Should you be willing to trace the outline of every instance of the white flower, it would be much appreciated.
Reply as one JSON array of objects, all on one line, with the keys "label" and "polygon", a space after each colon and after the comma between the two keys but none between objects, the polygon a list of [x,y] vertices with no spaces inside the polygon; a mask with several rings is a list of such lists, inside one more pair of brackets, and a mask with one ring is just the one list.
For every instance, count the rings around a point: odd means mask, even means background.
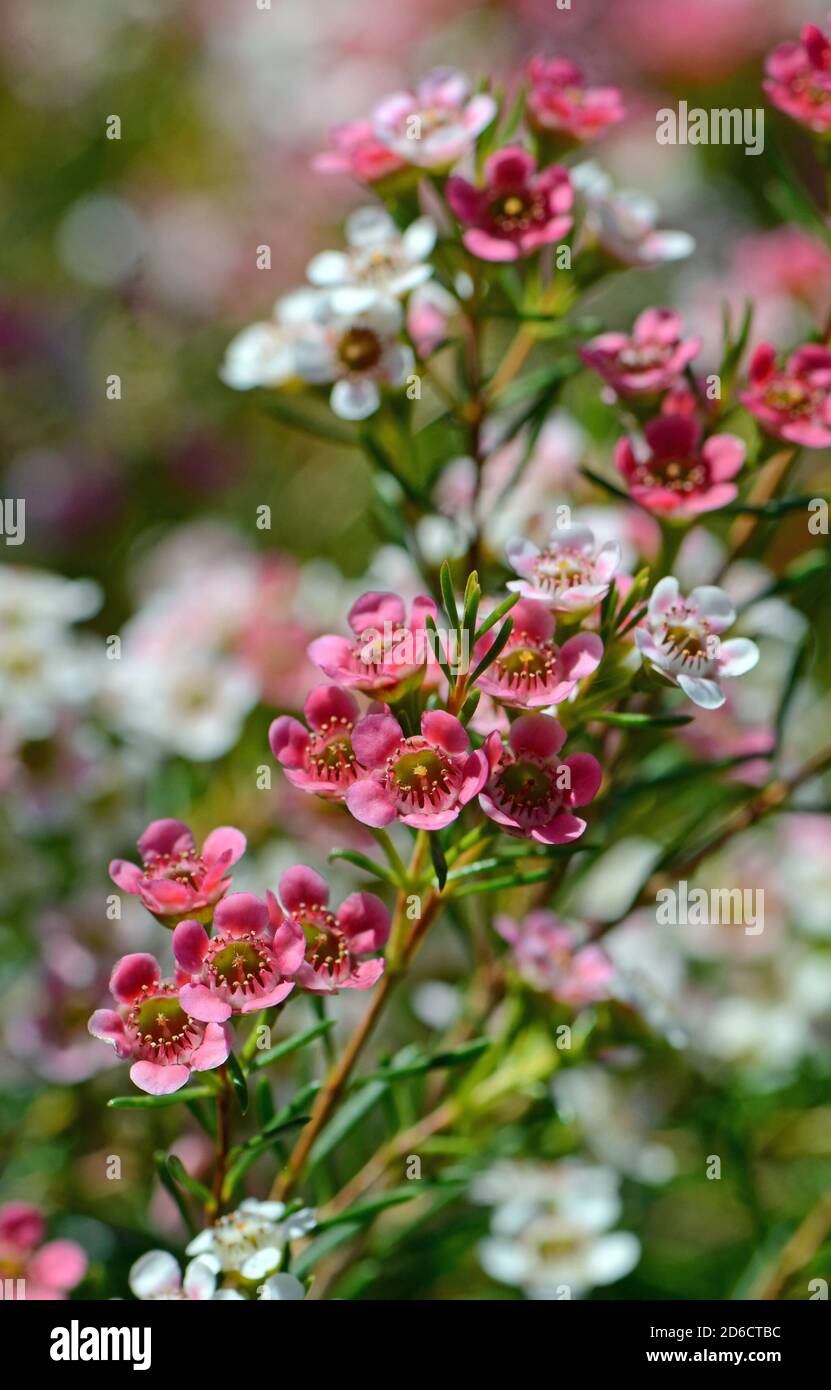
[{"label": "white flower", "polygon": [[307,267],[307,275],[313,285],[325,288],[344,286],[368,286],[395,297],[403,296],[431,277],[433,268],[425,261],[433,249],[436,239],[436,226],[429,217],[416,219],[402,234],[388,213],[379,207],[370,206],[356,210],[347,220],[345,230],[348,247],[346,251],[325,251],[314,257]]},{"label": "white flower", "polygon": [[506,586],[523,597],[543,602],[553,609],[571,613],[580,612],[596,606],[607,593],[620,561],[620,548],[616,541],[608,541],[598,550],[590,527],[571,524],[554,528],[543,551],[528,539],[518,538],[509,541],[507,548],[508,563],[520,577]]},{"label": "white flower", "polygon": [[670,575],[659,581],[651,596],[644,624],[635,629],[635,640],[642,655],[661,671],[701,708],[715,709],[724,704],[725,698],[719,682],[724,678],[739,676],[752,669],[759,660],[759,648],[748,638],[736,638],[723,643],[719,635],[735,622],[735,610],[728,595],[717,586],[697,586],[686,599],[681,595],[678,580]]},{"label": "white flower", "polygon": [[638,191],[614,190],[610,177],[593,161],[586,161],[571,170],[571,182],[586,208],[583,231],[591,240],[596,238],[607,253],[624,264],[634,266],[649,266],[685,258],[695,250],[695,240],[684,231],[655,230],[660,211],[652,199]]},{"label": "white flower", "polygon": [[229,343],[219,375],[223,382],[234,390],[247,390],[256,387],[278,387],[296,377],[295,346],[307,334],[311,332],[323,302],[317,291],[303,288],[283,297],[274,305],[273,320],[256,322],[246,327]]},{"label": "white flower", "polygon": [[140,1301],[208,1301],[214,1298],[219,1267],[218,1261],[209,1256],[201,1256],[188,1264],[183,1277],[176,1259],[170,1253],[160,1250],[153,1250],[140,1257],[131,1268],[128,1281],[131,1292]]},{"label": "white flower", "polygon": [[[278,1271],[282,1262],[285,1245],[291,1240],[307,1233],[315,1224],[314,1213],[305,1208],[284,1220],[286,1208],[282,1202],[246,1199],[235,1212],[222,1217],[212,1226],[201,1232],[185,1249],[188,1255],[209,1255],[223,1272],[239,1273],[246,1281],[262,1280]],[[266,1297],[285,1297],[272,1291]]]},{"label": "white flower", "polygon": [[496,1205],[491,1220],[491,1234],[479,1246],[479,1258],[487,1274],[501,1282],[522,1288],[530,1298],[557,1299],[567,1290],[569,1296],[577,1296],[598,1285],[610,1284],[631,1271],[640,1256],[639,1240],[631,1233],[609,1231],[620,1215],[617,1174],[604,1167],[568,1160],[554,1164],[503,1161],[475,1179],[470,1190],[474,1200]]},{"label": "white flower", "polygon": [[345,287],[329,292],[317,323],[317,331],[299,341],[294,352],[298,375],[309,383],[335,382],[330,397],[331,409],[343,419],[364,420],[378,409],[381,399],[380,385],[401,386],[413,369],[413,351],[397,339],[404,319],[401,308],[396,300],[367,288]]}]

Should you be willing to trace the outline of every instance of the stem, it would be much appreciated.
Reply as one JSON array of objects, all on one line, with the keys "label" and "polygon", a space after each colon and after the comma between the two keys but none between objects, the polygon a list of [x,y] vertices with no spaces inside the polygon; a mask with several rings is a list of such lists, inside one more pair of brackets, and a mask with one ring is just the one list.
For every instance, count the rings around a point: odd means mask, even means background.
[{"label": "stem", "polygon": [[229,1113],[230,1088],[227,1069],[224,1065],[219,1071],[223,1082],[223,1089],[216,1095],[216,1152],[212,1188],[212,1196],[210,1206],[206,1213],[213,1222],[221,1215],[222,1205],[222,1194],[228,1163],[229,1135]]}]

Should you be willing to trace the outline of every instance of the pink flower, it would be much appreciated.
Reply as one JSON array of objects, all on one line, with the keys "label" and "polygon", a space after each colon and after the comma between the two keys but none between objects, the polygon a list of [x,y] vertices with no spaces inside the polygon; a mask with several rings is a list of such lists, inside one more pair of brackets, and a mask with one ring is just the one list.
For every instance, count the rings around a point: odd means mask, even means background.
[{"label": "pink flower", "polygon": [[349,174],[362,184],[373,184],[404,169],[406,163],[375,135],[371,122],[367,120],[347,123],[336,127],[330,132],[332,149],[315,157],[311,164],[316,172]]},{"label": "pink flower", "polygon": [[694,419],[687,415],[663,415],[649,422],[644,429],[645,444],[641,447],[630,439],[621,439],[615,449],[615,463],[626,482],[633,499],[654,512],[687,518],[725,506],[737,496],[738,488],[731,480],[741,469],[745,455],[745,446],[742,440],[732,434],[715,434],[701,444],[701,431]]},{"label": "pink flower", "polygon": [[573,614],[593,608],[604,598],[620,562],[620,548],[616,541],[608,541],[596,551],[593,532],[587,526],[572,525],[553,529],[545,548],[541,550],[528,539],[513,539],[507,546],[508,563],[521,578],[507,584],[509,590],[520,593],[521,597],[544,603],[555,610]]},{"label": "pink flower", "polygon": [[110,877],[122,890],[139,897],[146,908],[168,927],[185,916],[209,915],[209,910],[229,890],[231,879],[225,876],[227,870],[240,859],[246,848],[246,837],[234,827],[220,827],[208,835],[199,854],[196,850],[194,838],[188,826],[175,819],[162,819],[149,824],[137,843],[143,868],[124,860],[112,860],[109,866]]},{"label": "pink flower", "polygon": [[463,157],[473,146],[478,136],[495,116],[497,108],[494,98],[484,92],[471,97],[469,83],[465,75],[455,69],[437,68],[427,75],[415,92],[403,91],[392,94],[375,107],[372,117],[373,132],[383,145],[406,164],[432,169],[447,169]]},{"label": "pink flower", "polygon": [[480,798],[480,805],[486,814],[509,834],[549,844],[563,844],[579,838],[586,828],[586,822],[572,813],[574,807],[585,805],[592,801],[600,786],[603,775],[598,761],[591,754],[577,753],[562,761],[557,757],[565,739],[565,731],[555,717],[529,712],[520,716],[512,725],[507,748],[492,773]]},{"label": "pink flower", "polygon": [[572,228],[573,192],[567,171],[562,166],[554,165],[537,174],[535,158],[519,146],[508,146],[490,156],[484,166],[485,187],[479,189],[459,176],[450,177],[447,184],[447,201],[460,222],[468,228],[463,234],[464,245],[475,256],[490,261],[510,261],[532,254],[543,246],[560,241]]},{"label": "pink flower", "polygon": [[593,339],[581,349],[581,357],[620,395],[657,394],[671,388],[680,374],[700,350],[700,338],[683,339],[683,321],[677,313],[667,308],[652,308],[644,311],[636,319],[631,336],[618,332],[604,333]]},{"label": "pink flower", "polygon": [[[476,681],[478,688],[502,704],[529,709],[555,705],[570,697],[578,681],[596,670],[602,658],[603,644],[595,633],[577,633],[558,648],[554,642],[555,618],[541,603],[522,598],[510,611],[513,628],[507,643],[496,660]],[[473,654],[474,666],[482,659],[495,641],[495,627],[476,643]]]},{"label": "pink flower", "polygon": [[398,595],[387,592],[367,592],[352,605],[347,618],[354,635],[354,640],[335,635],[321,636],[308,647],[309,656],[328,677],[341,685],[393,701],[419,681],[426,670],[435,678],[439,669],[432,650],[426,625],[426,616],[437,617],[437,606],[431,598],[422,596],[415,598],[408,623],[404,602]]},{"label": "pink flower", "polygon": [[777,369],[775,350],[771,344],[765,343],[758,346],[750,362],[750,383],[748,389],[740,394],[741,402],[760,422],[767,433],[788,442],[812,448],[826,448],[831,442],[831,350],[818,344],[806,344],[790,355],[783,369]]},{"label": "pink flower", "polygon": [[[351,893],[335,914],[328,909],[329,889],[324,879],[308,866],[296,865],[285,871],[280,879],[279,895],[284,927],[300,934],[305,946],[305,955],[295,974],[296,981],[302,988],[314,993],[331,993],[343,988],[370,989],[384,972],[384,959],[363,959],[383,949],[389,936],[390,914],[384,903],[373,894],[362,892]],[[273,919],[278,920],[280,909],[272,905]]]},{"label": "pink flower", "polygon": [[612,87],[587,87],[582,69],[569,61],[561,59],[546,59],[538,56],[531,59],[528,70],[531,85],[526,106],[529,123],[539,130],[556,133],[582,143],[595,140],[611,126],[623,120],[625,113],[619,89]]},{"label": "pink flower", "polygon": [[272,896],[265,903],[250,893],[233,893],[217,905],[211,938],[200,923],[194,920],[180,921],[173,934],[174,955],[180,976],[186,979],[179,993],[180,1003],[189,1015],[205,1023],[223,1023],[234,1014],[245,1014],[274,1006],[284,1000],[294,987],[292,979],[303,959],[305,943],[301,932],[283,919]]},{"label": "pink flower", "polygon": [[500,745],[499,734],[492,734],[482,749],[471,752],[468,734],[458,718],[440,709],[422,714],[420,735],[406,737],[400,725],[388,709],[383,712],[368,714],[356,727],[353,741],[356,754],[369,775],[349,788],[346,804],[356,819],[368,825],[381,828],[397,818],[405,824],[430,830],[439,830],[459,817],[461,809],[481,791]]},{"label": "pink flower", "polygon": [[290,782],[305,791],[316,793],[328,799],[342,800],[348,788],[360,774],[352,746],[352,733],[359,716],[358,704],[350,693],[336,685],[322,685],[312,690],[306,700],[303,711],[309,729],[294,717],[285,715],[273,721],[269,730],[269,740],[272,752],[283,767]]},{"label": "pink flower", "polygon": [[92,1035],[110,1044],[121,1059],[134,1058],[130,1076],[135,1085],[147,1093],[161,1095],[176,1091],[186,1084],[192,1070],[210,1070],[225,1063],[230,1050],[230,1039],[227,1028],[215,1022],[204,1023],[187,1014],[180,1001],[178,984],[162,981],[158,962],[151,954],[137,953],[123,956],[113,970],[109,987],[120,1008],[96,1010],[87,1024]]},{"label": "pink flower", "polygon": [[659,581],[652,593],[644,623],[635,629],[635,640],[642,655],[670,681],[679,686],[694,703],[703,709],[716,709],[725,703],[725,696],[720,686],[720,679],[742,675],[754,667],[759,660],[759,648],[748,638],[736,638],[722,643],[720,636],[735,620],[735,611],[727,593],[715,586],[701,586],[692,590],[688,597],[681,595],[678,580],[671,575]]},{"label": "pink flower", "polygon": [[531,912],[519,923],[505,916],[495,916],[494,924],[498,932],[511,946],[514,963],[519,975],[536,989],[547,992],[554,999],[578,1009],[608,997],[615,966],[600,946],[591,944],[579,946],[573,931],[548,910],[539,909]]},{"label": "pink flower", "polygon": [[766,59],[766,78],[763,83],[764,92],[775,106],[817,134],[827,134],[831,129],[831,42],[815,24],[808,24],[802,29],[801,42],[791,42],[780,45]]},{"label": "pink flower", "polygon": [[0,1274],[6,1280],[24,1280],[22,1292],[24,1301],[61,1301],[81,1281],[87,1269],[87,1255],[75,1241],[59,1239],[42,1244],[45,1233],[45,1221],[39,1210],[27,1202],[11,1201],[0,1207]]}]

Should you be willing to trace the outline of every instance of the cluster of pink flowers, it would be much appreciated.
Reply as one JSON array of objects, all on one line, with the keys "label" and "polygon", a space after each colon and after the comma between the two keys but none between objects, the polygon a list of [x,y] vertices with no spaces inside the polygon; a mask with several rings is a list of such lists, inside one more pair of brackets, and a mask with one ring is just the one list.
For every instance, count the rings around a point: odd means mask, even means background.
[{"label": "cluster of pink flowers", "polygon": [[[22,1295],[26,1301],[54,1301],[66,1299],[69,1293],[84,1277],[87,1267],[87,1257],[82,1247],[72,1240],[58,1239],[44,1242],[46,1223],[38,1208],[26,1202],[12,1201],[0,1206],[0,1274],[5,1281],[22,1281]],[[19,1298],[21,1294],[13,1291],[10,1297]]]},{"label": "cluster of pink flowers", "polygon": [[145,870],[119,860],[110,865],[111,877],[124,890],[137,894],[164,925],[173,928],[173,976],[165,980],[155,955],[135,952],[118,960],[109,984],[117,1008],[97,1009],[89,1020],[89,1033],[111,1045],[122,1060],[131,1060],[130,1079],[149,1094],[164,1095],[182,1088],[194,1071],[212,1070],[226,1063],[233,1041],[229,1020],[281,1004],[296,987],[314,993],[331,993],[343,988],[369,989],[385,969],[383,959],[370,959],[385,946],[391,924],[387,907],[373,894],[354,892],[334,914],[328,907],[328,886],[313,870],[300,864],[283,872],[277,896],[268,891],[263,900],[247,892],[228,893],[231,881],[224,873],[244,853],[245,838],[233,828],[222,828],[209,835],[199,856],[190,830],[180,822],[170,820],[151,823],[139,840]]}]

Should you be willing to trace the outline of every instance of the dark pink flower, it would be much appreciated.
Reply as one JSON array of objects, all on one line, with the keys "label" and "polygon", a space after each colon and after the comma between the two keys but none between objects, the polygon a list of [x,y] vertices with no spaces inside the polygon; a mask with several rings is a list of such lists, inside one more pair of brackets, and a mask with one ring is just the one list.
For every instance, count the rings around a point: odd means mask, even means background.
[{"label": "dark pink flower", "polygon": [[636,319],[631,336],[620,332],[608,332],[595,337],[581,349],[581,357],[620,395],[655,394],[670,389],[701,347],[700,338],[683,339],[683,321],[676,312],[665,308],[651,308],[642,312]]},{"label": "dark pink flower", "polygon": [[234,827],[221,827],[209,833],[199,853],[189,827],[179,820],[164,819],[150,823],[137,843],[143,867],[124,860],[112,860],[109,866],[110,877],[121,889],[140,898],[145,907],[167,926],[187,916],[208,916],[211,908],[229,890],[231,879],[225,876],[229,868],[240,859],[246,848],[246,837]]},{"label": "dark pink flower", "polygon": [[555,133],[581,143],[595,140],[611,126],[623,120],[625,114],[620,91],[614,87],[587,87],[582,69],[569,61],[562,59],[548,59],[536,56],[529,63],[528,74],[531,83],[526,105],[529,123],[539,130]]},{"label": "dark pink flower", "polygon": [[396,699],[426,674],[434,678],[439,672],[426,626],[426,616],[437,617],[437,606],[430,597],[420,596],[414,600],[408,623],[404,601],[397,595],[387,592],[367,592],[352,605],[347,618],[354,635],[353,639],[331,634],[316,639],[308,648],[309,656],[329,678],[346,687],[377,695],[387,701]]},{"label": "dark pink flower", "polygon": [[186,978],[179,994],[180,1003],[189,1015],[203,1022],[223,1023],[234,1014],[244,1014],[271,1007],[283,1001],[293,989],[293,976],[303,960],[305,944],[302,933],[291,923],[283,919],[272,896],[265,903],[250,893],[233,893],[217,906],[213,923],[213,935],[209,937],[203,925],[193,919],[180,922],[174,931],[173,948],[180,979]]},{"label": "dark pink flower", "polygon": [[690,415],[661,415],[645,425],[643,442],[622,438],[615,447],[615,463],[635,501],[657,513],[687,518],[725,506],[736,498],[739,489],[732,480],[741,469],[745,455],[745,446],[742,440],[731,434],[714,434],[701,444],[701,429]]},{"label": "dark pink flower", "polygon": [[800,42],[788,42],[777,47],[766,59],[766,78],[763,83],[764,92],[775,106],[817,134],[827,134],[831,129],[831,42],[815,24],[807,24],[802,30]]},{"label": "dark pink flower", "polygon": [[316,156],[311,163],[315,171],[325,173],[347,173],[363,184],[373,184],[406,168],[405,162],[386,144],[377,137],[369,120],[359,120],[337,126],[330,132],[331,150]]},{"label": "dark pink flower", "polygon": [[269,741],[273,753],[284,769],[288,780],[303,790],[316,793],[328,799],[343,799],[348,788],[360,774],[352,746],[352,732],[359,716],[358,704],[349,692],[336,685],[322,685],[311,691],[303,707],[308,728],[292,716],[284,715],[273,721],[269,730]]},{"label": "dark pink flower", "polygon": [[519,923],[505,916],[495,916],[494,923],[497,931],[511,946],[513,959],[518,973],[533,987],[549,994],[553,999],[577,1008],[608,998],[614,973],[613,963],[600,946],[593,944],[580,945],[573,930],[564,924],[550,910],[538,909],[531,912]]},{"label": "dark pink flower", "polygon": [[[343,988],[370,989],[384,972],[384,959],[364,959],[383,949],[389,936],[390,912],[379,898],[370,893],[355,892],[346,899],[335,914],[329,908],[329,889],[324,879],[308,866],[296,865],[283,872],[279,886],[280,907],[272,906],[272,919],[278,923],[278,930],[289,929],[300,934],[305,948],[305,955],[295,973],[296,983],[312,993],[331,993]],[[281,908],[284,915],[281,927],[279,923]]]},{"label": "dark pink flower", "polygon": [[[603,644],[595,633],[576,633],[559,648],[553,640],[556,622],[553,615],[543,604],[531,599],[521,599],[510,611],[513,627],[508,641],[495,661],[476,681],[478,688],[502,704],[529,709],[555,705],[569,698],[578,681],[595,671],[602,658]],[[495,627],[474,646],[473,665],[478,664],[493,644],[497,632]]]},{"label": "dark pink flower", "polygon": [[6,1280],[23,1280],[22,1292],[24,1301],[61,1301],[81,1281],[87,1269],[87,1255],[75,1241],[59,1239],[42,1244],[45,1231],[45,1221],[39,1210],[27,1202],[11,1201],[0,1207],[0,1276]]},{"label": "dark pink flower", "polygon": [[765,343],[758,346],[751,359],[749,388],[740,394],[741,403],[759,420],[766,432],[779,439],[812,448],[824,448],[831,445],[831,350],[819,344],[806,344],[791,354],[783,368],[777,369],[775,350],[771,344]]},{"label": "dark pink flower", "polygon": [[346,804],[356,819],[370,826],[382,827],[397,819],[410,826],[438,831],[456,819],[463,807],[481,791],[501,745],[498,734],[491,735],[482,749],[472,752],[467,731],[456,717],[439,709],[422,714],[420,735],[407,737],[389,709],[368,715],[356,726],[353,742],[359,760],[369,775],[349,788]]},{"label": "dark pink flower", "polygon": [[572,813],[573,808],[591,803],[599,788],[603,775],[598,761],[588,753],[577,753],[562,761],[557,757],[565,739],[565,731],[554,717],[530,712],[519,717],[512,725],[507,748],[492,773],[480,798],[480,804],[485,813],[508,833],[550,844],[561,844],[580,838],[586,827],[586,822]]},{"label": "dark pink flower", "polygon": [[226,1027],[215,1022],[203,1023],[186,1012],[179,999],[180,984],[162,981],[158,961],[150,954],[136,953],[122,957],[114,968],[110,983],[111,991],[119,1006],[118,1010],[102,1009],[93,1013],[88,1025],[91,1035],[111,1044],[121,1059],[133,1058],[130,1076],[136,1086],[151,1094],[166,1094],[176,1091],[186,1084],[191,1072],[212,1069],[226,1062],[230,1049],[230,1037]]},{"label": "dark pink flower", "polygon": [[555,164],[537,174],[534,156],[519,146],[508,146],[491,155],[484,165],[484,187],[478,188],[461,177],[451,176],[446,185],[447,201],[458,219],[468,229],[463,232],[463,243],[474,256],[490,261],[511,261],[531,254],[546,245],[559,242],[572,228],[573,192],[567,170]]}]

